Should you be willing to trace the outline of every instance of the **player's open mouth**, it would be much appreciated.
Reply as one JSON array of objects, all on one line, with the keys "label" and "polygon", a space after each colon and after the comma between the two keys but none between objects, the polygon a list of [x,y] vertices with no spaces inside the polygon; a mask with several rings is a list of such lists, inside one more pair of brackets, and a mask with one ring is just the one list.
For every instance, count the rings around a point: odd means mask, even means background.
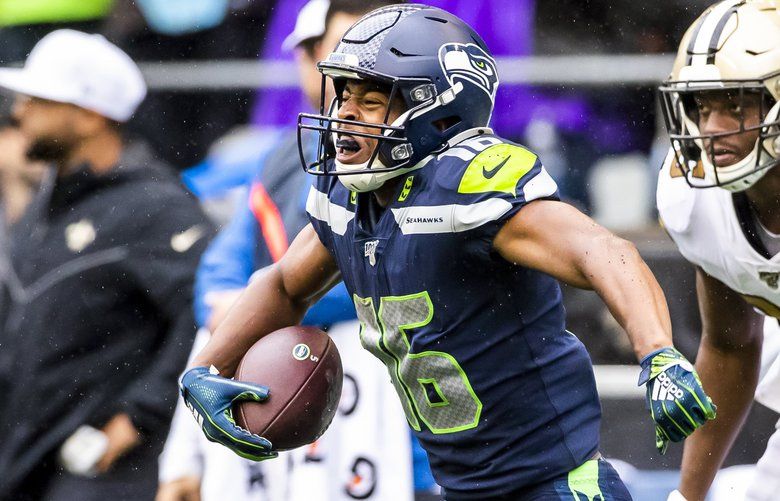
[{"label": "player's open mouth", "polygon": [[360,143],[355,138],[347,136],[339,137],[336,143],[336,153],[337,159],[341,162],[346,162],[359,154],[362,148]]},{"label": "player's open mouth", "polygon": [[730,166],[731,165],[737,163],[740,159],[739,155],[733,150],[729,148],[721,147],[716,147],[714,153],[714,165],[720,167]]}]

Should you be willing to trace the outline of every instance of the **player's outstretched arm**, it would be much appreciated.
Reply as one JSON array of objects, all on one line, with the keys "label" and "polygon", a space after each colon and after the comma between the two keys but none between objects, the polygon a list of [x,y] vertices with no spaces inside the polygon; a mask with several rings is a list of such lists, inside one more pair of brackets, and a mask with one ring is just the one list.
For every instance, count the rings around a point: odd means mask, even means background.
[{"label": "player's outstretched arm", "polygon": [[494,248],[508,261],[542,271],[560,280],[576,287],[595,290],[604,301],[613,315],[629,335],[637,358],[641,359],[655,350],[672,345],[671,324],[664,293],[632,243],[619,238],[570,205],[558,201],[538,200],[530,203],[517,213],[499,232],[494,241]]},{"label": "player's outstretched arm", "polygon": [[714,406],[703,390],[698,376],[692,366],[672,345],[671,324],[665,298],[659,285],[633,244],[614,235],[568,204],[546,200],[538,200],[528,204],[504,225],[494,240],[494,249],[508,261],[544,272],[571,285],[595,290],[604,301],[615,318],[627,332],[642,367],[639,384],[647,384],[647,403],[656,424],[656,446],[664,453],[668,441],[681,441],[709,419],[715,418]]},{"label": "player's outstretched arm", "polygon": [[707,392],[718,404],[718,419],[686,441],[683,457],[680,490],[688,501],[703,500],[716,474],[747,416],[758,380],[763,330],[763,317],[727,286],[699,269],[697,273],[697,292],[703,330],[696,366]]},{"label": "player's outstretched arm", "polygon": [[180,384],[180,391],[187,406],[192,412],[208,439],[226,446],[242,457],[255,460],[269,459],[277,456],[270,441],[237,427],[230,412],[234,402],[243,400],[264,401],[272,389],[261,386],[231,380],[242,357],[255,342],[268,333],[300,322],[309,306],[338,281],[339,273],[336,264],[311,227],[307,226],[297,237],[281,260],[251,282],[213,334],[209,342],[190,364],[192,368],[183,375]]}]

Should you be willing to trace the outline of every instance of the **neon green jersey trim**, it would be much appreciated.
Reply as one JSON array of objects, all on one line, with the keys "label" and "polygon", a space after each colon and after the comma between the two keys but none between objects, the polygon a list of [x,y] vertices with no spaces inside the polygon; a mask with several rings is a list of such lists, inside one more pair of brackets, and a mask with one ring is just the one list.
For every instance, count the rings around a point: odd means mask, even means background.
[{"label": "neon green jersey trim", "polygon": [[587,461],[578,467],[568,473],[568,485],[575,499],[580,499],[583,494],[588,501],[602,501],[604,497],[598,483],[599,477],[599,469],[598,460],[593,460]]},{"label": "neon green jersey trim", "polygon": [[413,184],[414,176],[412,175],[407,177],[404,184],[402,191],[398,198],[398,202],[404,202],[410,194]]},{"label": "neon green jersey trim", "polygon": [[481,152],[472,160],[461,179],[458,189],[458,193],[469,194],[492,192],[503,192],[517,197],[517,182],[532,169],[538,157],[533,153],[521,147],[508,144],[498,144],[490,147]]}]

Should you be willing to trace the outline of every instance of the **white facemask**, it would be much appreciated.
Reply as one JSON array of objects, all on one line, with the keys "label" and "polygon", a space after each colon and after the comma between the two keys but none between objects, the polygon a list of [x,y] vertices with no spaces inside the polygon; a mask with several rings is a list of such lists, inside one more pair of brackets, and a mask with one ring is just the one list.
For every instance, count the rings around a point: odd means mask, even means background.
[{"label": "white facemask", "polygon": [[[701,139],[695,139],[697,146],[702,150],[701,159],[706,183],[714,183],[719,179],[720,187],[732,192],[738,192],[746,190],[763,177],[771,169],[765,168],[754,171],[756,165],[765,165],[769,164],[780,155],[780,150],[773,140],[757,141],[752,151],[741,160],[731,165],[717,167],[717,178],[715,174],[715,168],[705,151],[704,144]],[[765,123],[776,121],[780,110],[780,102],[777,102],[769,111],[764,119]],[[698,126],[686,116],[684,120],[686,127],[695,135],[701,135]],[[696,184],[696,179],[691,179],[692,183]]]}]

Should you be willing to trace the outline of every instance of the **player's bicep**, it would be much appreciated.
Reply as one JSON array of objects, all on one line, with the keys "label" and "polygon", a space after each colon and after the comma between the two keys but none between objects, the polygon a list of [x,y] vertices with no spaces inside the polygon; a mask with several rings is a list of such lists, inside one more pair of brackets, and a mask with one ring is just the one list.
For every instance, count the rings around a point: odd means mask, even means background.
[{"label": "player's bicep", "polygon": [[590,288],[590,279],[584,272],[590,260],[610,248],[621,244],[621,240],[570,205],[562,202],[547,200],[537,200],[524,207],[507,222],[498,233],[493,243],[494,248],[504,259],[516,264],[544,272],[571,285],[582,288]]},{"label": "player's bicep", "polygon": [[724,284],[701,269],[697,267],[696,276],[696,287],[698,303],[702,322],[702,331],[708,342],[723,349],[729,349],[738,346],[744,342],[752,339],[756,336],[761,336],[763,331],[763,317],[737,293]]},{"label": "player's bicep", "polygon": [[313,227],[310,223],[298,234],[283,257],[277,265],[282,287],[288,296],[294,301],[309,304],[315,302],[331,288],[342,279],[335,259],[321,242]]}]

